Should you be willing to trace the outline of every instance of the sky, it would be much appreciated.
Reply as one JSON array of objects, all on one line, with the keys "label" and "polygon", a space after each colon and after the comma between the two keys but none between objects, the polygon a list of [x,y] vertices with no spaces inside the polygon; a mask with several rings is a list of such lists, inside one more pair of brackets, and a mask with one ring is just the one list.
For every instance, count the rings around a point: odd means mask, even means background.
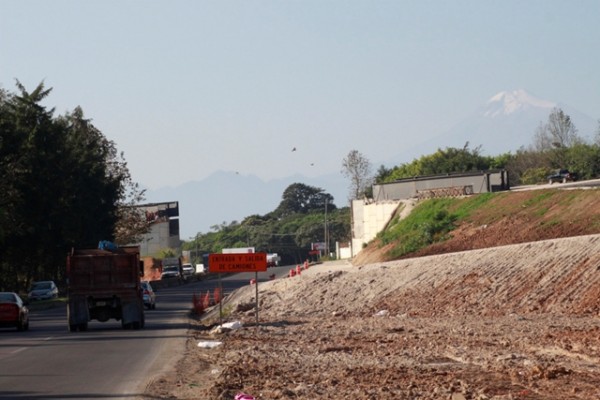
[{"label": "sky", "polygon": [[43,104],[60,116],[80,105],[86,117],[123,151],[134,181],[152,189],[201,180],[220,169],[269,180],[297,174],[311,177],[340,172],[344,156],[356,149],[376,166],[452,127],[500,91],[523,89],[542,99],[569,105],[596,119],[600,118],[600,1],[507,0],[399,1],[290,1],[110,0],[94,1],[0,0],[0,87],[15,93],[17,78],[30,92],[41,82],[53,91]]}]

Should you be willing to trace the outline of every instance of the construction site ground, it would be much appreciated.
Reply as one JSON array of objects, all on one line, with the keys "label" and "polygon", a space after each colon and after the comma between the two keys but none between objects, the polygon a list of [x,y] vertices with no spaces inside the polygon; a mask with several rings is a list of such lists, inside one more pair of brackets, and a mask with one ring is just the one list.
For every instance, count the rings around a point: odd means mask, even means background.
[{"label": "construction site ground", "polygon": [[[233,399],[241,392],[258,399],[448,399],[452,400],[491,399],[600,399],[600,234],[588,234],[590,227],[584,228],[586,217],[573,218],[573,226],[548,238],[530,221],[513,214],[490,226],[464,226],[456,230],[449,241],[437,247],[440,253],[386,262],[377,260],[385,249],[370,245],[356,260],[328,262],[311,267],[297,276],[259,284],[259,322],[257,326],[253,306],[256,287],[248,285],[228,297],[222,307],[227,322],[241,322],[241,328],[217,333],[218,308],[200,317],[192,315],[188,341],[175,371],[151,383],[147,390],[147,399]],[[587,204],[579,213],[600,216],[599,201]],[[198,347],[200,342],[222,342],[215,348]]]}]

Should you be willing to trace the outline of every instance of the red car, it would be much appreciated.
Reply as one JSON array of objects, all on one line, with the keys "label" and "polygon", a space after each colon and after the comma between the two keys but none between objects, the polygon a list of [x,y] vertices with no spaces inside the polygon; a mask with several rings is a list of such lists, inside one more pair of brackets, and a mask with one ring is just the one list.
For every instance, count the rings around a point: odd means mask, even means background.
[{"label": "red car", "polygon": [[22,299],[14,292],[0,292],[0,327],[16,327],[18,331],[29,330],[29,311]]}]

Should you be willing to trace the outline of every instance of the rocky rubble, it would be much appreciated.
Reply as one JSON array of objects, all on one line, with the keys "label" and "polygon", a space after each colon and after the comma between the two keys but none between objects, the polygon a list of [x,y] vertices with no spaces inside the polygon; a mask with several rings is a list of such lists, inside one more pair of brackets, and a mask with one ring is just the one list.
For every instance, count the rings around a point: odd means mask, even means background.
[{"label": "rocky rubble", "polygon": [[[150,398],[202,399],[233,399],[237,393],[244,392],[258,399],[421,399],[481,400],[496,399],[599,399],[600,393],[600,235],[589,235],[371,264],[360,267],[341,262],[322,264],[303,272],[301,276],[259,284],[260,320],[256,327],[254,311],[244,306],[254,301],[254,287],[243,288],[226,299],[227,321],[241,321],[243,328],[211,335],[216,320],[211,317],[194,321],[186,351],[173,378],[166,377],[149,387]],[[224,343],[216,348],[198,348],[197,343],[205,340],[218,340]]]}]

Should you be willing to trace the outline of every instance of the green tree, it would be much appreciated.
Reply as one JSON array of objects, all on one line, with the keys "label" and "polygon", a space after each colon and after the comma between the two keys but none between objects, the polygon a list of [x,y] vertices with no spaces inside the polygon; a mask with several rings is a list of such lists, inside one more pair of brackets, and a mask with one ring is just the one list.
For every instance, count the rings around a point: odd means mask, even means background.
[{"label": "green tree", "polygon": [[569,170],[577,172],[579,175],[580,179],[592,179],[600,176],[600,146],[595,144],[591,145],[582,143],[578,143],[566,149],[565,156],[565,165]]},{"label": "green tree", "polygon": [[383,183],[387,181],[390,177],[393,171],[393,168],[388,168],[383,165],[381,165],[378,169],[374,178],[374,182],[377,184]]},{"label": "green tree", "polygon": [[547,159],[544,154],[533,149],[520,148],[506,163],[506,168],[509,174],[509,178],[511,185],[539,183],[540,182],[533,182],[530,180],[540,176],[539,172],[540,168],[545,171],[544,178],[545,179],[549,167],[547,163]]},{"label": "green tree", "polygon": [[23,161],[19,150],[23,144],[22,137],[17,134],[13,113],[11,105],[13,100],[11,95],[0,87],[0,175],[3,177],[0,180],[0,209],[0,248],[5,248],[5,242],[6,238],[22,228],[21,222],[16,218],[16,206],[19,201],[20,194],[17,190],[16,186],[20,178],[22,169],[21,165]]},{"label": "green tree", "polygon": [[114,240],[115,228],[120,217],[119,210],[133,187],[125,162],[118,154],[114,143],[110,141],[84,117],[81,109],[77,108],[71,113],[55,118],[53,109],[48,110],[41,104],[51,92],[42,82],[30,93],[17,81],[18,94],[0,93],[0,171],[5,179],[0,183],[3,194],[0,204],[0,244],[0,287],[15,290],[22,289],[33,279],[54,279],[60,283],[64,279],[66,254],[71,247],[96,246],[100,239]]},{"label": "green tree", "polygon": [[224,223],[210,228],[214,231],[204,234],[198,233],[193,241],[184,243],[183,248],[200,254],[220,252],[223,248],[252,246],[258,251],[277,253],[281,256],[284,264],[300,263],[309,257],[311,243],[322,242],[325,235],[325,204],[327,204],[327,219],[328,235],[331,239],[330,248],[334,248],[335,241],[350,241],[350,209],[346,207],[339,210],[333,202],[333,197],[320,189],[303,184],[297,183],[287,187],[282,196],[282,201],[276,209],[264,215],[250,215],[241,222]]},{"label": "green tree", "polygon": [[333,203],[333,197],[329,194],[325,193],[322,189],[299,183],[294,183],[287,187],[284,191],[282,196],[282,200],[274,213],[277,217],[284,217],[291,214],[298,213],[305,214],[313,210],[325,210],[325,204],[332,209],[336,207]]},{"label": "green tree", "polygon": [[17,270],[11,271],[12,287],[18,287],[21,282],[28,283],[34,277],[58,277],[57,255],[58,251],[57,240],[60,236],[61,210],[55,207],[55,202],[60,199],[62,182],[56,171],[60,171],[64,158],[64,148],[65,134],[53,122],[53,110],[48,110],[40,104],[48,95],[52,89],[45,89],[42,82],[30,93],[17,81],[18,94],[14,96],[11,104],[14,129],[13,135],[18,137],[19,148],[13,148],[20,161],[18,177],[14,186],[19,195],[18,201],[15,205],[15,217],[22,221],[21,229],[12,232],[9,245],[9,263],[19,259]]},{"label": "green tree", "polygon": [[59,119],[69,134],[67,143],[71,156],[71,167],[79,166],[75,173],[70,174],[68,190],[79,194],[68,206],[86,217],[72,222],[77,225],[69,227],[69,232],[76,234],[78,245],[95,245],[100,238],[113,240],[119,244],[126,244],[136,242],[142,234],[148,232],[149,228],[144,214],[135,205],[143,201],[144,193],[132,179],[123,155],[117,151],[115,143],[109,140],[85,117],[82,109],[78,107],[72,112]]},{"label": "green tree", "polygon": [[418,159],[413,160],[411,163],[403,164],[394,168],[387,176],[384,181],[389,182],[399,179],[423,176],[475,171],[473,170],[484,170],[489,169],[492,164],[500,161],[490,157],[485,157],[480,154],[480,148],[470,149],[467,142],[462,149],[454,148],[439,149],[433,154],[422,156]]}]

